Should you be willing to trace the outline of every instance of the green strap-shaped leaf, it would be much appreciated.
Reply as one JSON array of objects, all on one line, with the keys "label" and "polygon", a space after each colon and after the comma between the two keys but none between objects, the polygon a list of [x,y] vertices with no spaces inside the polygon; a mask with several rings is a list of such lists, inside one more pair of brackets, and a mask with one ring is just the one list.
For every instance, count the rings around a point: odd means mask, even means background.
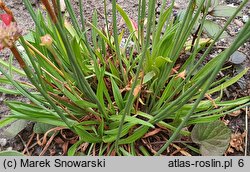
[{"label": "green strap-shaped leaf", "polygon": [[10,118],[7,117],[7,118],[0,120],[0,129],[12,123],[18,119]]},{"label": "green strap-shaped leaf", "polygon": [[25,156],[21,153],[16,151],[1,151],[0,154],[0,156]]},{"label": "green strap-shaped leaf", "polygon": [[[143,120],[139,119],[135,117],[130,116],[126,116],[125,119],[125,121],[133,124],[138,124],[147,126],[153,128],[155,128],[154,125],[153,125],[150,123]],[[121,115],[113,115],[115,116],[111,116],[110,119],[116,121],[114,120],[120,121],[122,117]]]},{"label": "green strap-shaped leaf", "polygon": [[[245,69],[241,72],[239,74],[223,83],[216,87],[209,90],[208,90],[207,94],[212,94],[216,92],[220,91],[234,84],[235,83],[246,74],[249,69],[247,68]],[[195,99],[199,96],[197,95],[192,98]]]},{"label": "green strap-shaped leaf", "polygon": [[2,93],[14,95],[21,95],[21,93],[17,90],[12,89],[14,90],[10,89],[9,89],[2,87],[0,87],[0,93]]},{"label": "green strap-shaped leaf", "polygon": [[134,26],[132,21],[123,9],[117,4],[116,3],[116,7],[118,11],[121,15],[125,22],[130,32],[131,33],[135,33],[136,31],[136,30],[135,26]]},{"label": "green strap-shaped leaf", "polygon": [[[106,143],[110,143],[116,140],[117,135],[118,131],[119,128],[115,128],[117,129],[110,130],[103,132],[106,134],[103,138],[103,141]],[[120,136],[122,137],[126,135],[126,133],[127,135],[129,131],[135,124],[128,123],[123,125],[123,130],[122,128],[121,134]]]},{"label": "green strap-shaped leaf", "polygon": [[126,138],[119,140],[118,144],[129,144],[134,142],[145,135],[147,132],[149,128],[148,126],[141,126],[141,127],[135,130],[134,133]]},{"label": "green strap-shaped leaf", "polygon": [[250,68],[247,68],[245,69],[237,75],[234,77],[225,82],[218,86],[208,91],[208,94],[212,94],[213,93],[221,90],[226,88],[235,83],[246,74],[249,69]]},{"label": "green strap-shaped leaf", "polygon": [[122,96],[118,86],[117,85],[114,79],[112,78],[111,77],[111,81],[113,93],[115,101],[119,109],[122,110],[124,108],[124,104]]},{"label": "green strap-shaped leaf", "polygon": [[85,130],[80,126],[74,126],[74,128],[79,136],[82,137],[80,138],[86,142],[91,143],[98,143],[102,141],[102,139],[90,133]]},{"label": "green strap-shaped leaf", "polygon": [[83,143],[86,142],[82,139],[78,141],[69,148],[67,154],[68,152],[68,156],[74,156],[78,147]]}]

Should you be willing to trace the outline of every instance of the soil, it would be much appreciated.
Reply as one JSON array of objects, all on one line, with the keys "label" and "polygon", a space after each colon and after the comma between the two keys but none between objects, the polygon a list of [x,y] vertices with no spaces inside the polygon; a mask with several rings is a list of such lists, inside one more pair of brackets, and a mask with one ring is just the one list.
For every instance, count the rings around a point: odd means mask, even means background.
[{"label": "soil", "polygon": [[[34,28],[34,24],[30,16],[21,0],[5,0],[6,4],[11,8],[17,21],[19,26],[22,30],[24,35]],[[32,128],[33,124],[29,123],[25,129],[19,135],[14,138],[9,139],[5,140],[5,138],[1,137],[1,132],[4,130],[0,130],[0,151],[2,150],[11,149],[21,151],[25,148],[25,143],[27,143],[32,133]],[[92,16],[94,9],[97,9],[100,25],[102,26],[104,25],[103,10],[102,0],[85,0],[84,3],[84,14],[87,20],[91,21]],[[246,87],[242,88],[236,84],[232,87],[230,87],[230,99],[234,99],[243,96],[250,95],[250,70],[244,78],[245,86]],[[226,118],[229,122],[228,126],[232,129],[232,132],[240,131],[242,134],[245,129],[245,113],[243,110],[240,115],[236,117],[232,117],[230,116]],[[131,18],[136,20],[137,18],[138,5],[135,0],[117,0],[117,3],[121,5]],[[0,119],[4,116],[9,114],[9,109],[4,103],[4,101],[12,100],[19,101],[27,101],[26,99],[20,96],[13,96],[5,94],[0,93]],[[247,55],[247,58],[243,65],[243,66],[250,67],[250,42],[246,42],[241,48],[240,51]],[[63,155],[63,149],[55,144],[54,143],[52,151],[54,152],[46,152],[45,155]],[[178,10],[184,9],[189,1],[187,0],[178,0],[177,2]],[[240,30],[240,26],[234,24],[229,27],[228,31],[230,34],[236,33]],[[41,146],[34,146],[32,155],[39,155],[42,151]],[[218,46],[225,47],[229,47],[231,39],[219,42]],[[239,5],[240,0],[226,0],[221,3],[228,4]],[[0,53],[0,58],[7,60],[9,59],[9,51],[5,51]],[[247,6],[244,10],[244,15],[250,16],[250,1]],[[109,16],[111,19],[111,4],[109,0],[108,1],[107,7]],[[71,0],[78,14],[78,0]],[[34,7],[40,7],[39,0],[33,0],[32,3]],[[236,152],[231,155],[242,155],[242,152]],[[217,53],[221,49],[217,48],[214,53]],[[248,146],[248,153],[250,153],[250,146]],[[238,19],[242,22],[242,18]],[[16,65],[15,61],[13,65]],[[120,21],[120,18],[117,19]]]}]

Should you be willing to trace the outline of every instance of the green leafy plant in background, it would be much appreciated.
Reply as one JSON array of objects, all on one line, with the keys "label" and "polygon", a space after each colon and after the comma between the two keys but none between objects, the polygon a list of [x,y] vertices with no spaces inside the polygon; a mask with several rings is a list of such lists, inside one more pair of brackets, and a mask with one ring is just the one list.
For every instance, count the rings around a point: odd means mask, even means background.
[{"label": "green leafy plant in background", "polygon": [[[215,17],[217,19],[219,19],[219,17],[229,17],[233,15],[236,12],[237,8],[232,6],[221,5],[219,2],[219,0],[212,0],[210,5],[209,8],[208,15]],[[208,35],[209,36],[213,38],[214,38],[219,31],[220,31],[221,27],[220,25],[216,23],[211,20],[207,19],[204,24],[204,29]],[[228,37],[228,36],[227,32],[224,32],[221,36],[221,38]],[[198,0],[197,3],[200,4],[201,4],[201,0]],[[242,14],[238,13],[237,16],[242,16]],[[204,10],[206,8],[205,4],[204,6]]]},{"label": "green leafy plant in background", "polygon": [[[79,146],[88,142],[88,148],[84,155],[152,155],[140,142],[142,138],[160,128],[167,133],[162,139],[165,143],[160,150],[155,150],[154,155],[165,154],[165,151],[177,137],[191,136],[194,142],[201,145],[201,153],[205,155],[209,144],[215,147],[223,147],[213,154],[221,155],[228,145],[229,139],[227,126],[220,124],[222,132],[217,135],[208,136],[196,131],[213,132],[211,127],[219,122],[219,118],[227,114],[250,104],[250,97],[244,97],[236,100],[226,101],[221,100],[223,90],[233,84],[245,74],[248,69],[244,70],[236,76],[230,79],[226,76],[216,80],[218,73],[223,69],[223,65],[238,48],[250,38],[250,22],[246,23],[244,27],[235,39],[230,48],[226,49],[204,65],[201,64],[209,54],[214,46],[230,23],[237,15],[247,2],[246,0],[230,15],[225,26],[213,35],[213,39],[203,43],[202,34],[207,21],[206,16],[211,13],[211,0],[190,1],[182,20],[176,20],[172,13],[175,0],[166,8],[166,0],[163,0],[158,24],[156,24],[155,8],[156,0],[139,0],[138,18],[137,22],[131,19],[121,7],[112,0],[112,23],[108,23],[106,0],[104,2],[106,27],[99,29],[97,13],[94,13],[92,22],[86,21],[83,15],[82,1],[79,0],[80,14],[80,21],[79,23],[69,0],[64,0],[70,17],[70,21],[65,20],[61,13],[59,0],[53,0],[51,5],[47,0],[41,0],[49,13],[46,19],[39,11],[35,12],[28,0],[22,0],[36,24],[36,29],[29,34],[20,38],[21,49],[19,49],[14,45],[10,47],[15,57],[18,61],[23,71],[1,60],[0,72],[5,76],[0,78],[2,83],[14,85],[15,89],[10,90],[2,88],[3,92],[23,95],[29,99],[30,103],[7,101],[6,104],[11,108],[11,114],[0,121],[0,127],[3,127],[18,119],[37,122],[34,132],[40,133],[53,130],[53,126],[57,129],[69,129],[78,136],[78,141],[69,148],[68,155],[76,155]],[[123,31],[119,32],[117,26],[117,11],[126,23],[129,35],[125,36]],[[29,78],[30,84],[13,79],[13,73]],[[198,20],[199,27],[191,45],[187,46]],[[186,128],[195,125],[192,135]],[[197,55],[201,49],[205,51],[198,60]],[[216,139],[223,138],[226,137],[221,146]],[[122,45],[123,36],[127,38],[124,45]],[[186,54],[185,60],[181,62],[180,59]],[[184,144],[189,148],[195,150],[191,145]]]},{"label": "green leafy plant in background", "polygon": [[213,121],[215,122],[198,124],[193,128],[191,135],[192,140],[196,143],[201,145],[201,146],[200,150],[202,155],[211,156],[215,156],[222,155],[226,150],[228,146],[228,142],[230,141],[230,137],[231,133],[230,131],[225,125],[222,121]]}]

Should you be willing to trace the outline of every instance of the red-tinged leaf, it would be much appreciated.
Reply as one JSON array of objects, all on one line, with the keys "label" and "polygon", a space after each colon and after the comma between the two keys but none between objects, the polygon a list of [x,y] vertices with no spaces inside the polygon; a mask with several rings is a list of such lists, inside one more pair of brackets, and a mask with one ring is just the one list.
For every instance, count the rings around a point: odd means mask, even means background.
[{"label": "red-tinged leaf", "polygon": [[8,26],[8,24],[9,26],[12,21],[12,16],[8,14],[0,14],[0,17],[4,24]]},{"label": "red-tinged leaf", "polygon": [[133,26],[134,30],[138,31],[138,26],[136,22],[134,20],[130,19]]}]

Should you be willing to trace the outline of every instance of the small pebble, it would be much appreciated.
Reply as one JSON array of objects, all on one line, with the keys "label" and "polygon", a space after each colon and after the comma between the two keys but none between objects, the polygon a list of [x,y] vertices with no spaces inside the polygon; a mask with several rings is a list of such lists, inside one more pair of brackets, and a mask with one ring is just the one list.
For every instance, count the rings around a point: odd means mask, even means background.
[{"label": "small pebble", "polygon": [[236,7],[235,6],[234,4],[230,4],[226,6],[232,7]]},{"label": "small pebble", "polygon": [[249,21],[249,16],[247,15],[243,15],[243,18],[242,19],[244,23],[245,23]]},{"label": "small pebble", "polygon": [[6,151],[10,151],[14,149],[11,147],[8,147],[6,150]]},{"label": "small pebble", "polygon": [[174,3],[174,8],[176,9],[180,9],[180,4],[176,3]]},{"label": "small pebble", "polygon": [[61,12],[65,12],[66,10],[66,5],[64,1],[65,0],[60,0],[60,2]]},{"label": "small pebble", "polygon": [[7,143],[7,139],[3,138],[0,138],[0,146],[4,147],[4,145],[5,147]]},{"label": "small pebble", "polygon": [[247,56],[244,54],[238,51],[235,52],[230,56],[229,61],[234,64],[241,64],[246,60]]}]

